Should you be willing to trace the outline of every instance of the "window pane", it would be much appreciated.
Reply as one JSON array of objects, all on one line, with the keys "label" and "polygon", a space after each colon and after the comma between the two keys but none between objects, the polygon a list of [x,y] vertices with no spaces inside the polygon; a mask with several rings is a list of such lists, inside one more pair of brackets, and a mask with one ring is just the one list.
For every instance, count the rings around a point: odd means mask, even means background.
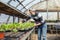
[{"label": "window pane", "polygon": [[39,1],[43,1],[45,0],[41,0]]},{"label": "window pane", "polygon": [[19,0],[21,2],[25,0]]},{"label": "window pane", "polygon": [[16,24],[18,21],[18,17],[16,17],[15,20]]},{"label": "window pane", "polygon": [[47,13],[45,12],[39,12],[43,17],[43,19],[47,20]]},{"label": "window pane", "polygon": [[[57,20],[57,12],[48,12],[49,13],[47,14],[48,13],[46,12],[40,12],[38,13],[41,13],[42,17],[43,15],[43,19],[44,19],[49,20]],[[48,19],[47,19],[47,15],[49,16],[48,17]]]},{"label": "window pane", "polygon": [[8,16],[9,15],[1,14],[0,19],[0,23],[4,23],[2,22],[6,23]]},{"label": "window pane", "polygon": [[48,20],[57,20],[57,12],[49,12],[48,15]]},{"label": "window pane", "polygon": [[22,4],[25,6],[26,5],[33,0],[25,0]]},{"label": "window pane", "polygon": [[13,17],[11,16],[10,15],[9,23],[12,23],[13,21]]},{"label": "window pane", "polygon": [[24,7],[21,5],[20,5],[16,8],[20,10]]},{"label": "window pane", "polygon": [[36,0],[35,1],[31,3],[27,6],[26,7],[27,9],[31,7],[33,5],[41,1],[39,0],[38,1]]},{"label": "window pane", "polygon": [[1,2],[8,3],[9,0],[0,0],[3,1]]},{"label": "window pane", "polygon": [[11,0],[10,5],[16,7],[19,3],[16,1],[12,1]]},{"label": "window pane", "polygon": [[23,9],[21,11],[23,12],[27,9]]}]

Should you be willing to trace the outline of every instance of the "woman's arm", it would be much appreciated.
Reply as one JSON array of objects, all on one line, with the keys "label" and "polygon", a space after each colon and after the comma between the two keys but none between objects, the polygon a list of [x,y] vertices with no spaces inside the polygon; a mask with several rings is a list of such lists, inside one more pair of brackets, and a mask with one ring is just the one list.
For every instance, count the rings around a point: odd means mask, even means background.
[{"label": "woman's arm", "polygon": [[41,25],[41,23],[36,24],[35,22],[35,26]]}]

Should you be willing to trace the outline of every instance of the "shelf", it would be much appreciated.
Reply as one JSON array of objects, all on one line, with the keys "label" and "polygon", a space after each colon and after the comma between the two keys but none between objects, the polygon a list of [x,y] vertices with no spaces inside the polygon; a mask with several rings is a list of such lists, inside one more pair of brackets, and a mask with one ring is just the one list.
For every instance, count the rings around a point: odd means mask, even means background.
[{"label": "shelf", "polygon": [[29,16],[27,15],[22,13],[22,12],[11,6],[2,2],[0,2],[0,13],[3,13],[9,15],[18,17],[23,18],[27,18]]}]

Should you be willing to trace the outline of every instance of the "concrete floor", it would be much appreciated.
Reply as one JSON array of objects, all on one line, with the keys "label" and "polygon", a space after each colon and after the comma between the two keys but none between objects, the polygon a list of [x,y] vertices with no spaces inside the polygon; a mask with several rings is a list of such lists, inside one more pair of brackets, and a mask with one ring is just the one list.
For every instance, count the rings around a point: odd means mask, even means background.
[{"label": "concrete floor", "polygon": [[60,40],[60,34],[47,34],[47,40]]},{"label": "concrete floor", "polygon": [[[55,35],[57,34],[47,34],[47,40],[60,40],[60,34]],[[38,40],[37,35],[38,34],[33,34],[32,36],[32,40]]]}]

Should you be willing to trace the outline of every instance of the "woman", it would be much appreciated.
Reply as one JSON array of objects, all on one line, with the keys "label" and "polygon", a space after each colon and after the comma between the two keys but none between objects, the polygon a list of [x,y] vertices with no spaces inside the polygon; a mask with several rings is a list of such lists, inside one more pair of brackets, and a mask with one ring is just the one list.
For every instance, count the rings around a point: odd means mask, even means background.
[{"label": "woman", "polygon": [[31,15],[30,19],[31,17],[34,21],[35,19],[36,24],[34,25],[38,26],[38,40],[46,40],[47,28],[47,26],[45,20],[44,21],[40,13],[36,13],[35,10],[29,10],[29,11]]}]

